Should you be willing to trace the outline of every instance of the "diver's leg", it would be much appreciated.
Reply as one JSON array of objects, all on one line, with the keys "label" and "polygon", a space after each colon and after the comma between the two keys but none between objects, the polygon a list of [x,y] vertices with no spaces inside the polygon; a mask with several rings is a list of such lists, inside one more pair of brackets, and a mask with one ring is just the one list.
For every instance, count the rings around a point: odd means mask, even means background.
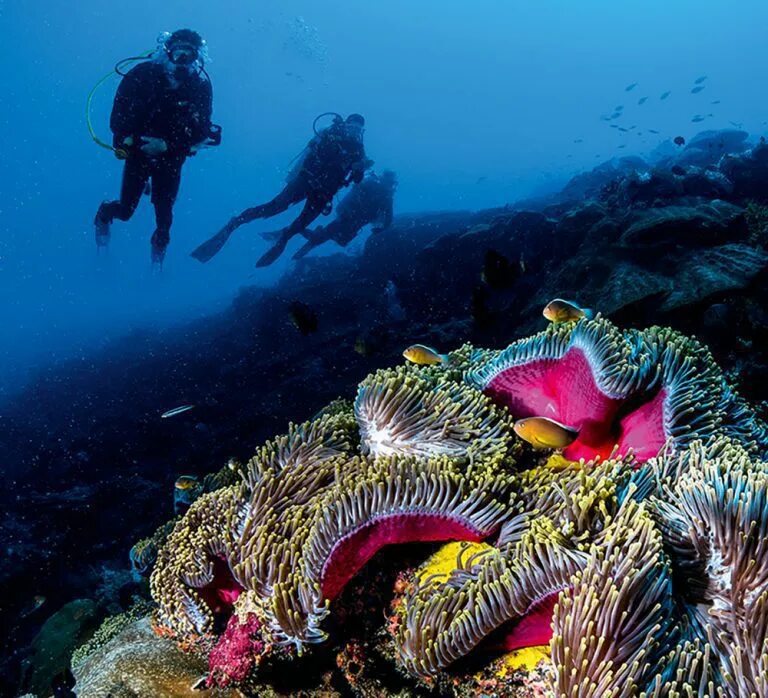
[{"label": "diver's leg", "polygon": [[358,226],[354,223],[340,223],[334,236],[333,239],[339,246],[344,247],[348,246],[357,236],[360,230],[364,226]]},{"label": "diver's leg", "polygon": [[224,246],[232,234],[237,228],[258,218],[263,218],[275,215],[285,210],[291,205],[305,198],[304,184],[298,178],[286,186],[281,193],[271,201],[265,204],[247,209],[240,214],[232,218],[220,231],[197,247],[190,255],[202,263],[210,261]]},{"label": "diver's leg", "polygon": [[153,260],[160,262],[164,259],[165,252],[170,240],[170,230],[173,220],[173,208],[179,190],[181,175],[181,170],[184,160],[183,158],[170,158],[159,160],[152,171],[152,202],[155,208],[156,228],[151,240]]},{"label": "diver's leg", "polygon": [[137,207],[147,182],[149,174],[146,160],[139,156],[129,158],[125,161],[122,179],[120,199],[102,203],[97,212],[94,223],[96,228],[97,244],[105,244],[109,234],[109,227],[115,218],[124,221],[129,220]]},{"label": "diver's leg", "polygon": [[307,198],[304,206],[299,216],[285,229],[290,232],[291,236],[301,233],[319,217],[325,210],[332,198],[321,192],[317,193],[313,192]]},{"label": "diver's leg", "polygon": [[306,190],[302,181],[297,179],[287,184],[285,188],[274,198],[270,201],[264,204],[244,210],[243,212],[236,217],[238,226],[262,218],[267,218],[272,217],[287,210],[292,205],[300,201],[306,197]]},{"label": "diver's leg", "polygon": [[301,233],[323,212],[328,202],[328,197],[313,193],[307,199],[300,215],[287,227],[282,232],[276,243],[257,261],[256,267],[270,266],[282,253],[290,240],[295,235]]}]

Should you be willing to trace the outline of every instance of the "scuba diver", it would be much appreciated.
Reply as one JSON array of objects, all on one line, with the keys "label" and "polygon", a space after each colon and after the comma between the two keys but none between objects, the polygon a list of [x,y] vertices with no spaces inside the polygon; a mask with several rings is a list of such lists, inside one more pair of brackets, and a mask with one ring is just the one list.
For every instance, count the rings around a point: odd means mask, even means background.
[{"label": "scuba diver", "polygon": [[113,133],[113,148],[117,158],[125,160],[119,201],[103,201],[95,217],[96,246],[105,246],[109,239],[110,225],[115,218],[126,222],[131,218],[147,185],[151,182],[151,200],[155,210],[156,228],[151,238],[152,262],[162,263],[169,243],[174,204],[179,188],[182,167],[187,157],[196,154],[201,148],[220,143],[221,128],[211,123],[212,105],[212,91],[210,79],[204,68],[207,52],[206,44],[198,33],[189,29],[182,29],[161,35],[156,51],[125,74],[115,68],[123,77],[116,92],[109,125]]},{"label": "scuba diver", "polygon": [[372,172],[368,173],[360,183],[356,184],[337,206],[336,217],[331,223],[302,233],[308,241],[294,254],[293,259],[301,259],[313,249],[327,241],[332,240],[342,247],[346,247],[366,225],[373,224],[372,233],[377,234],[389,228],[393,219],[393,200],[398,181],[394,172],[387,170],[379,176]]},{"label": "scuba diver", "polygon": [[336,114],[332,125],[318,132],[302,153],[303,157],[288,175],[284,189],[273,199],[266,203],[246,210],[231,219],[223,229],[192,252],[192,256],[202,262],[207,262],[217,254],[237,228],[256,219],[272,217],[286,210],[292,205],[301,201],[305,202],[303,209],[296,220],[277,234],[275,244],[257,262],[256,267],[263,267],[271,264],[281,255],[290,239],[297,234],[301,233],[321,214],[328,215],[332,209],[333,198],[339,190],[353,182],[359,183],[373,162],[366,157],[363,144],[364,118],[358,114],[350,114],[346,120]]}]

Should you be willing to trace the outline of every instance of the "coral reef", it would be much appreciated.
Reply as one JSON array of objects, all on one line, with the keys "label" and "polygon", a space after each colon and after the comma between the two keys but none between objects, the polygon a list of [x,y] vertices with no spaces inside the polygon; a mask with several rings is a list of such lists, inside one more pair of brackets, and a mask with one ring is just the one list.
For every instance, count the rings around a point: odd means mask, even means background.
[{"label": "coral reef", "polygon": [[[703,345],[666,328],[622,331],[601,317],[553,326],[500,352],[462,348],[442,367],[403,366],[376,372],[361,382],[354,404],[340,402],[265,444],[247,464],[231,463],[206,482],[220,485],[197,499],[173,529],[159,553],[151,577],[155,631],[207,661],[207,685],[259,693],[285,682],[297,662],[317,672],[314,690],[327,690],[328,677],[360,695],[437,692],[449,695],[490,689],[499,695],[626,696],[688,694],[709,682],[717,695],[763,695],[768,657],[768,468],[756,460],[766,447],[766,429],[729,385]],[[549,414],[579,429],[579,438],[560,453],[523,448],[512,430],[513,418]],[[391,546],[456,541],[435,552],[384,554]],[[375,607],[388,619],[376,630]],[[396,679],[383,677],[394,663]]]},{"label": "coral reef", "polygon": [[[179,650],[169,641],[159,637],[152,631],[148,620],[144,618],[125,623],[112,637],[94,647],[73,666],[77,696],[84,698],[101,698],[105,696],[116,698],[146,698],[153,696],[195,697],[202,694],[193,687],[205,671],[205,662],[199,658]],[[204,694],[219,698],[233,698],[244,695],[236,689],[217,689]]]},{"label": "coral reef", "polygon": [[[127,547],[172,516],[170,490],[181,472],[199,477],[207,493],[239,482],[239,474],[255,445],[284,430],[290,419],[304,421],[339,394],[352,399],[360,378],[380,367],[394,364],[405,346],[417,340],[446,350],[466,342],[497,347],[542,329],[541,307],[554,297],[573,298],[626,327],[668,325],[704,341],[727,373],[729,383],[765,415],[768,399],[764,377],[768,368],[768,286],[763,282],[768,264],[763,231],[768,194],[768,147],[738,130],[704,134],[679,148],[669,143],[647,158],[616,158],[576,177],[560,192],[494,209],[398,216],[386,234],[369,236],[361,253],[305,258],[272,287],[245,287],[229,308],[172,329],[146,329],[87,352],[86,360],[59,361],[31,376],[27,387],[3,406],[0,441],[17,485],[7,488],[0,512],[0,530],[9,542],[0,571],[5,594],[0,623],[12,629],[3,640],[0,693],[17,687],[15,663],[38,631],[40,617],[68,601],[90,595],[96,570],[124,564]],[[320,319],[318,332],[301,338],[284,316],[294,300],[311,306]],[[158,420],[159,407],[175,405],[180,395],[197,395],[197,409],[181,420]],[[41,613],[21,618],[31,592],[49,599]],[[489,256],[502,261],[504,279],[485,274]],[[114,506],[115,492],[130,493],[130,507]],[[148,574],[154,552],[135,561]],[[397,296],[401,312],[392,314],[391,296]],[[204,475],[235,458],[232,467]],[[57,405],[56,410],[40,410],[41,403]],[[518,463],[528,467],[528,452]]]}]

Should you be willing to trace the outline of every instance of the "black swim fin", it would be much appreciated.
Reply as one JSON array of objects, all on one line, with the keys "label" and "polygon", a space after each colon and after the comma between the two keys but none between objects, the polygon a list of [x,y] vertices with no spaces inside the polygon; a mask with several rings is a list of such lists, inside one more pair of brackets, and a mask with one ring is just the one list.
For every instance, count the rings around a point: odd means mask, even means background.
[{"label": "black swim fin", "polygon": [[308,240],[292,257],[295,261],[304,257],[318,245],[312,240]]},{"label": "black swim fin", "polygon": [[283,233],[282,229],[274,231],[263,231],[258,234],[263,239],[267,241],[277,241]]},{"label": "black swim fin", "polygon": [[227,242],[229,238],[238,225],[231,221],[215,235],[197,247],[190,255],[202,263],[210,261],[223,247]]},{"label": "black swim fin", "polygon": [[110,238],[110,223],[102,218],[101,213],[101,206],[94,220],[94,225],[95,237],[97,249],[105,247],[108,245]]},{"label": "black swim fin", "polygon": [[270,265],[280,257],[292,236],[283,233],[274,246],[269,249],[257,262],[255,266],[258,267],[265,267]]}]

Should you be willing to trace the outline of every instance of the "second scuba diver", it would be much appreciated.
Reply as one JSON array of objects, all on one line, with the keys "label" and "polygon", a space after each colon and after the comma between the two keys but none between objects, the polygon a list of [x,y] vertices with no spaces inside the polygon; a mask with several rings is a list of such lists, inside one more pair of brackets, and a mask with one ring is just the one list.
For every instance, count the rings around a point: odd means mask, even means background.
[{"label": "second scuba diver", "polygon": [[397,184],[396,174],[388,169],[379,176],[372,172],[368,172],[363,180],[352,188],[340,202],[336,208],[336,218],[326,226],[320,226],[302,233],[308,241],[293,255],[293,259],[299,259],[305,256],[312,250],[325,242],[332,240],[342,247],[349,245],[366,225],[373,224],[372,233],[377,234],[389,228],[393,219],[393,199]]},{"label": "second scuba diver", "polygon": [[133,215],[147,184],[151,180],[151,199],[155,209],[156,227],[151,239],[152,262],[161,263],[170,240],[173,208],[180,184],[181,170],[186,158],[206,145],[219,145],[221,128],[211,123],[212,107],[212,93],[211,82],[204,68],[207,53],[205,43],[198,33],[189,29],[181,29],[161,36],[158,49],[145,61],[138,64],[124,75],[116,94],[110,120],[115,154],[125,160],[120,199],[102,203],[95,217],[96,244],[103,247],[108,242],[111,222],[116,218],[126,222]]},{"label": "second scuba diver", "polygon": [[305,202],[303,209],[294,222],[279,232],[275,244],[258,260],[256,267],[269,266],[279,257],[292,237],[303,232],[319,215],[330,213],[334,196],[342,188],[354,182],[361,182],[366,171],[373,163],[366,157],[363,142],[365,120],[360,114],[352,114],[344,121],[338,114],[331,126],[317,133],[305,150],[304,157],[288,176],[286,186],[275,198],[264,204],[248,209],[231,219],[223,229],[192,252],[192,256],[202,262],[207,262],[217,254],[237,228],[256,219],[272,217],[284,211],[292,205],[301,201]]}]

